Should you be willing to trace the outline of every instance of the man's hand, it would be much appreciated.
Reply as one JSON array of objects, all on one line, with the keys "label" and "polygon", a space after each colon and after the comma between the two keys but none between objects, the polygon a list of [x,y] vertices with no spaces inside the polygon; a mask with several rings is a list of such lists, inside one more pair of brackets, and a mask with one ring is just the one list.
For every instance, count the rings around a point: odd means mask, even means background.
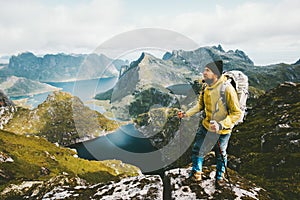
[{"label": "man's hand", "polygon": [[210,128],[212,131],[213,132],[218,133],[221,128],[222,128],[221,125],[214,120],[211,120],[210,123]]},{"label": "man's hand", "polygon": [[186,117],[186,115],[183,111],[179,111],[178,114],[178,118],[180,119],[184,117]]}]

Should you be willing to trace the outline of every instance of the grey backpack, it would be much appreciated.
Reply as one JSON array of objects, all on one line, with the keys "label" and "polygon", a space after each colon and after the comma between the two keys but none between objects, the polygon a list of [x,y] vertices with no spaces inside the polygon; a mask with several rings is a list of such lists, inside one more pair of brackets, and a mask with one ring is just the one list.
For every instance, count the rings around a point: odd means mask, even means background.
[{"label": "grey backpack", "polygon": [[224,75],[227,79],[221,88],[221,99],[226,107],[226,102],[225,93],[226,87],[230,84],[235,88],[239,100],[240,108],[242,111],[242,115],[238,122],[236,123],[240,123],[244,121],[246,110],[246,102],[249,94],[248,89],[249,84],[248,81],[248,77],[242,72],[237,70],[234,70],[230,71],[224,72]]}]

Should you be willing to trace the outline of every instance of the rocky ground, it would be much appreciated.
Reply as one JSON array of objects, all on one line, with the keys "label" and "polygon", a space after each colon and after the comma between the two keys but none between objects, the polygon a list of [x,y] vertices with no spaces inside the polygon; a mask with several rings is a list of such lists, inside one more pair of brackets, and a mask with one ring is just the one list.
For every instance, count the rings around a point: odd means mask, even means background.
[{"label": "rocky ground", "polygon": [[35,199],[110,199],[125,199],[129,200],[134,199],[139,200],[150,199],[148,200],[176,199],[180,200],[201,199],[258,199],[262,200],[271,199],[265,190],[248,181],[234,172],[230,170],[231,187],[228,182],[224,189],[216,189],[214,185],[214,180],[215,172],[214,167],[204,168],[203,182],[199,183],[192,182],[186,180],[191,169],[185,168],[179,168],[167,171],[163,179],[157,175],[142,175],[125,178],[119,181],[112,181],[107,183],[89,184],[85,180],[78,177],[71,177],[67,174],[60,175],[47,181],[24,181],[19,185],[12,184],[6,188],[1,192],[1,196],[5,198],[14,197],[14,198]]}]

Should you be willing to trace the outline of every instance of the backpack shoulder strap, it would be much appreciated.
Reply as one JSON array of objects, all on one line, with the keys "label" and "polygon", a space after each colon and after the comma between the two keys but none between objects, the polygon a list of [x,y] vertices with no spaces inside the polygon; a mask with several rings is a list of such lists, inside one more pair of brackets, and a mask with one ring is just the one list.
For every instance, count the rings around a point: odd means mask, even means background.
[{"label": "backpack shoulder strap", "polygon": [[213,112],[212,116],[214,116],[219,110],[219,106],[218,102],[221,101],[223,106],[226,108],[226,109],[228,113],[228,108],[226,99],[226,95],[225,92],[227,87],[230,83],[230,80],[227,80],[223,83],[222,84],[220,88],[220,96],[217,102],[216,102],[214,114]]},{"label": "backpack shoulder strap", "polygon": [[225,92],[227,87],[230,85],[231,85],[231,81],[232,81],[231,79],[227,79],[222,85],[220,89],[220,99],[222,102],[222,103],[226,108],[228,110],[227,102],[226,100],[226,96]]}]

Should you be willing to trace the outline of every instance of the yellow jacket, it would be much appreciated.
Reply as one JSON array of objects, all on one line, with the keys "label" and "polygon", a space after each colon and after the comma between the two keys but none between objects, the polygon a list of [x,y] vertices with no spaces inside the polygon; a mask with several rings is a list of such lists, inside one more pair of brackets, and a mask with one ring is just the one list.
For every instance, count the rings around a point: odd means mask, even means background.
[{"label": "yellow jacket", "polygon": [[[225,91],[226,101],[226,105],[224,105],[222,100],[220,98],[220,91],[223,84],[226,80],[226,78],[223,74],[219,79],[214,85],[210,86],[206,86],[203,93],[201,92],[198,98],[197,104],[186,112],[187,117],[191,116],[204,109],[206,118],[202,122],[203,126],[210,132],[210,120],[214,120],[221,124],[222,128],[218,133],[221,134],[227,134],[231,132],[231,130],[242,115],[242,111],[240,109],[239,102],[236,91],[231,84],[228,84]],[[226,107],[227,104],[227,109]],[[217,112],[216,110],[217,107]]]}]

